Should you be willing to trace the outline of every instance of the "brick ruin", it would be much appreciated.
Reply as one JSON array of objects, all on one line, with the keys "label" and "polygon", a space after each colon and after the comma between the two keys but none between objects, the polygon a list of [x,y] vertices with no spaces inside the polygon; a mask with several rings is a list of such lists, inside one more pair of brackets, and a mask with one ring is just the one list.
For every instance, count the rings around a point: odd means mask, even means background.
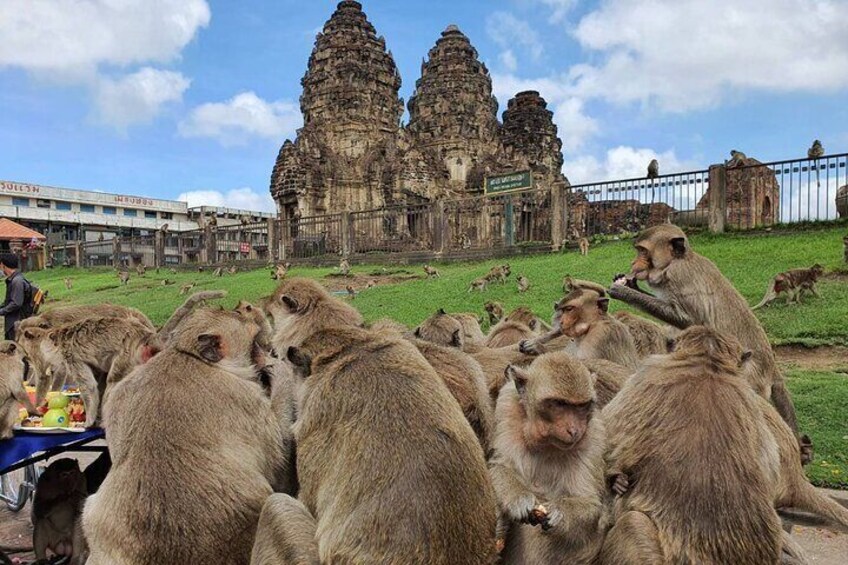
[{"label": "brick ruin", "polygon": [[[726,175],[726,197],[727,205],[726,220],[729,227],[747,229],[775,224],[779,221],[780,187],[775,172],[756,159],[747,157],[740,162],[727,164]],[[706,211],[709,207],[710,197],[710,188],[705,193],[696,206],[696,210]]]},{"label": "brick ruin", "polygon": [[271,192],[284,219],[459,198],[481,194],[485,176],[530,169],[536,187],[568,186],[562,171],[562,146],[552,114],[538,91],[521,92],[509,101],[501,123],[497,118],[498,103],[493,95],[490,73],[469,40],[455,25],[447,26],[421,65],[421,75],[408,102],[409,124],[401,125],[403,101],[398,95],[402,81],[390,51],[355,0],[343,0],[317,36],[302,84],[301,108],[304,123],[295,140],[283,142],[271,176]]}]

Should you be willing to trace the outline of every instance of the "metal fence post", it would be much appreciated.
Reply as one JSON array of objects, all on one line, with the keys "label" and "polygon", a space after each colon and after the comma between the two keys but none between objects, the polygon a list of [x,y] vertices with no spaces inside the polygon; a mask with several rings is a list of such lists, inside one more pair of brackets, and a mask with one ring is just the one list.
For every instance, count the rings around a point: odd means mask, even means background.
[{"label": "metal fence post", "polygon": [[727,188],[726,169],[725,165],[711,165],[709,169],[709,185],[708,222],[709,230],[713,233],[723,233],[725,229],[727,214],[727,205],[726,190]]},{"label": "metal fence post", "polygon": [[341,213],[340,223],[341,239],[341,253],[343,258],[347,258],[351,254],[353,241],[355,236],[352,232],[351,214],[348,210]]}]

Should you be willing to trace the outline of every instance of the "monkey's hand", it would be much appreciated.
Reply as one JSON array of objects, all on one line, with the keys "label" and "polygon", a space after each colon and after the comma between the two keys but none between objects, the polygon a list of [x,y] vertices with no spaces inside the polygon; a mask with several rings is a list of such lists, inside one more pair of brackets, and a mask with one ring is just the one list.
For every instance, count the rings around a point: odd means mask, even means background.
[{"label": "monkey's hand", "polygon": [[814,447],[810,437],[806,434],[799,437],[799,444],[801,457],[801,461],[802,465],[806,465],[810,463],[813,459],[814,455]]},{"label": "monkey's hand", "polygon": [[543,505],[541,504],[535,508],[544,512],[544,516],[539,520],[538,525],[540,525],[543,531],[549,531],[562,521],[563,517],[563,512],[556,507],[554,502],[548,502]]},{"label": "monkey's hand", "polygon": [[628,476],[623,473],[617,473],[608,477],[609,484],[611,489],[616,496],[623,496],[630,489],[630,482]]},{"label": "monkey's hand", "polygon": [[613,278],[613,286],[629,285],[628,284],[629,281],[627,275],[623,273],[618,273]]},{"label": "monkey's hand", "polygon": [[528,492],[516,498],[509,503],[503,505],[503,511],[508,518],[517,523],[527,523],[533,525],[539,525],[538,519],[545,515],[538,512],[540,504],[536,498],[532,493]]},{"label": "monkey's hand", "polygon": [[532,339],[530,340],[522,340],[519,344],[519,351],[526,355],[540,355],[545,353],[545,346],[536,339]]}]

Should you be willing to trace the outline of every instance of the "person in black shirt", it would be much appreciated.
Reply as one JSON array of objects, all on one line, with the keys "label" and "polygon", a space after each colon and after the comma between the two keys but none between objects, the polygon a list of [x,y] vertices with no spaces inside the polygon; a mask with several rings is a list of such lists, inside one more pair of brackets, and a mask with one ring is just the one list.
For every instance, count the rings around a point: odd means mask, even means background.
[{"label": "person in black shirt", "polygon": [[19,270],[19,264],[18,257],[11,253],[0,254],[0,270],[6,277],[5,282],[6,288],[5,299],[0,309],[0,315],[4,316],[5,332],[5,340],[15,340],[15,324],[22,318],[25,299],[27,282]]}]

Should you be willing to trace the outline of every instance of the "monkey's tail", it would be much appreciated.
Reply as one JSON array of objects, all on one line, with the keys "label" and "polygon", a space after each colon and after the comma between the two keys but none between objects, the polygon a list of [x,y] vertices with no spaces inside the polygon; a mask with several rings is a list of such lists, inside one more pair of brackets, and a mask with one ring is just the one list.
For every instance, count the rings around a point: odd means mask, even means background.
[{"label": "monkey's tail", "polygon": [[772,282],[767,289],[766,293],[761,302],[754,306],[751,310],[756,310],[764,306],[774,300],[777,296],[774,290],[774,283]]},{"label": "monkey's tail", "polygon": [[158,332],[158,336],[161,340],[166,341],[170,338],[170,335],[179,324],[198,306],[209,300],[224,298],[227,294],[226,291],[220,290],[214,291],[202,291],[195,293],[188,297],[184,303],[178,308]]},{"label": "monkey's tail", "polygon": [[809,483],[804,481],[799,484],[797,495],[793,498],[793,505],[799,509],[807,511],[819,516],[831,523],[840,526],[840,531],[848,531],[848,510],[839,503],[830,497],[819,492]]}]

